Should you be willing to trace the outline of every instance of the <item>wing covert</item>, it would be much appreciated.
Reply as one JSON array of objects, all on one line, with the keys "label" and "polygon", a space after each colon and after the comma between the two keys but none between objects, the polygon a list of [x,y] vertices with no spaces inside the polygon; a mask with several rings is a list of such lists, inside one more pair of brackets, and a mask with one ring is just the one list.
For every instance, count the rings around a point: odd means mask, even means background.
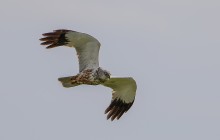
[{"label": "wing covert", "polygon": [[56,47],[61,46],[63,46],[74,47],[76,50],[79,62],[79,72],[80,72],[86,69],[95,69],[99,67],[99,58],[98,60],[99,54],[100,44],[98,40],[90,35],[83,33],[78,32],[64,29],[59,29],[61,30],[55,30],[52,32],[42,34],[44,37],[39,40],[44,42],[41,43],[41,45],[46,45],[47,47],[46,46],[47,49]]}]

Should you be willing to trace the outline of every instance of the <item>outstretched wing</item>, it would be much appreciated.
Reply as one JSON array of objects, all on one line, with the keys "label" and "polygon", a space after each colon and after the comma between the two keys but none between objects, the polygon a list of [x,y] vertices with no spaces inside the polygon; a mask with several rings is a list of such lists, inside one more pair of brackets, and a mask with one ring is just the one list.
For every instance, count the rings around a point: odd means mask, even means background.
[{"label": "outstretched wing", "polygon": [[107,119],[111,118],[111,120],[114,120],[115,118],[119,119],[123,114],[129,110],[133,103],[135,98],[137,86],[135,81],[134,79],[130,77],[125,77],[127,78],[112,78],[101,85],[103,85],[105,86],[113,89],[112,94],[113,94],[111,103],[105,111],[105,114],[108,113],[107,118]]},{"label": "outstretched wing", "polygon": [[47,45],[47,49],[56,47],[60,46],[64,46],[73,47],[76,49],[79,61],[79,70],[80,72],[86,69],[95,69],[99,67],[99,60],[98,60],[100,45],[99,41],[95,38],[87,34],[69,30],[62,29],[60,30],[55,30],[52,32],[42,34],[44,37],[39,40],[44,41],[40,44],[43,45]]}]

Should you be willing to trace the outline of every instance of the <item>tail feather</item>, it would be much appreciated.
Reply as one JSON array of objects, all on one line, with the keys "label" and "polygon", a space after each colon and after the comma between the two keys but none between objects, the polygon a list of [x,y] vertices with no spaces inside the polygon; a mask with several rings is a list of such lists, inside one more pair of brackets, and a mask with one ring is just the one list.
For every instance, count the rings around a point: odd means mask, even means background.
[{"label": "tail feather", "polygon": [[63,87],[68,88],[77,86],[80,84],[72,83],[72,80],[73,76],[69,76],[71,77],[62,77],[58,78],[58,82],[59,81],[62,83]]}]

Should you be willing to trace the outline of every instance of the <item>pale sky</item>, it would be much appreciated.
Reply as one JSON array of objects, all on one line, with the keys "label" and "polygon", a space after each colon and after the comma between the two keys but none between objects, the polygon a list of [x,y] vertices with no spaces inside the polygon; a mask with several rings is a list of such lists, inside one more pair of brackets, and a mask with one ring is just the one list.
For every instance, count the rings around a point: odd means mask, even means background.
[{"label": "pale sky", "polygon": [[[131,1],[127,0],[115,1],[87,0],[40,0],[36,1],[24,0],[1,0],[0,5],[0,35],[1,41],[0,62],[1,66],[0,79],[0,140],[114,140],[220,140],[220,134],[220,15],[220,0],[150,0],[146,1],[142,0]],[[69,29],[87,33],[97,38],[102,44],[100,52],[100,65],[116,76],[131,76],[136,80],[138,87],[136,99],[131,109],[117,121],[107,121],[104,111],[111,101],[111,89],[100,86],[83,86],[67,89],[63,88],[57,80],[58,77],[74,75],[78,72],[78,64],[76,54],[74,49],[62,47],[48,50],[41,46],[39,39],[42,33],[49,32],[55,29]]]}]

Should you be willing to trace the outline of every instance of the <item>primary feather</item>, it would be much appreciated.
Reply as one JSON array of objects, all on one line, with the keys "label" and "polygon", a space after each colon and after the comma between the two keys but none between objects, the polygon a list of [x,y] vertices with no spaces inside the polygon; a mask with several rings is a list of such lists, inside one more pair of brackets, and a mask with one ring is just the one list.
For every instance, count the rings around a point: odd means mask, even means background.
[{"label": "primary feather", "polygon": [[114,120],[115,118],[119,119],[124,113],[128,111],[133,104],[135,98],[137,86],[135,81],[133,78],[129,77],[121,78],[123,77],[118,77],[114,78],[111,78],[107,81],[101,84],[103,85],[112,89],[113,89],[112,94],[112,99],[111,103],[107,109],[106,109],[105,113],[108,113],[107,119],[111,118],[111,120]]},{"label": "primary feather", "polygon": [[74,87],[82,84],[93,85],[98,85],[100,84],[107,87],[112,88],[112,100],[108,108],[104,112],[108,114],[107,119],[111,118],[112,121],[116,118],[119,119],[122,115],[128,111],[133,104],[135,97],[137,87],[136,83],[134,79],[130,77],[119,77],[111,78],[109,72],[99,67],[99,50],[101,45],[97,39],[87,34],[69,30],[62,29],[60,30],[55,30],[52,32],[42,34],[45,36],[39,40],[43,41],[40,45],[46,45],[47,49],[56,47],[61,46],[73,47],[76,51],[78,56],[79,64],[79,72],[77,75],[68,77],[62,77],[58,79],[62,84],[65,88]]},{"label": "primary feather", "polygon": [[97,39],[87,34],[69,30],[62,29],[60,30],[54,30],[53,32],[45,33],[43,35],[44,37],[39,40],[44,41],[40,44],[43,45],[47,45],[46,49],[47,48],[48,49],[60,46],[64,46],[73,47],[75,48],[78,56],[79,62],[79,70],[80,72],[86,69],[94,69],[99,67],[99,59],[98,61],[99,53],[100,45],[101,45]]}]

